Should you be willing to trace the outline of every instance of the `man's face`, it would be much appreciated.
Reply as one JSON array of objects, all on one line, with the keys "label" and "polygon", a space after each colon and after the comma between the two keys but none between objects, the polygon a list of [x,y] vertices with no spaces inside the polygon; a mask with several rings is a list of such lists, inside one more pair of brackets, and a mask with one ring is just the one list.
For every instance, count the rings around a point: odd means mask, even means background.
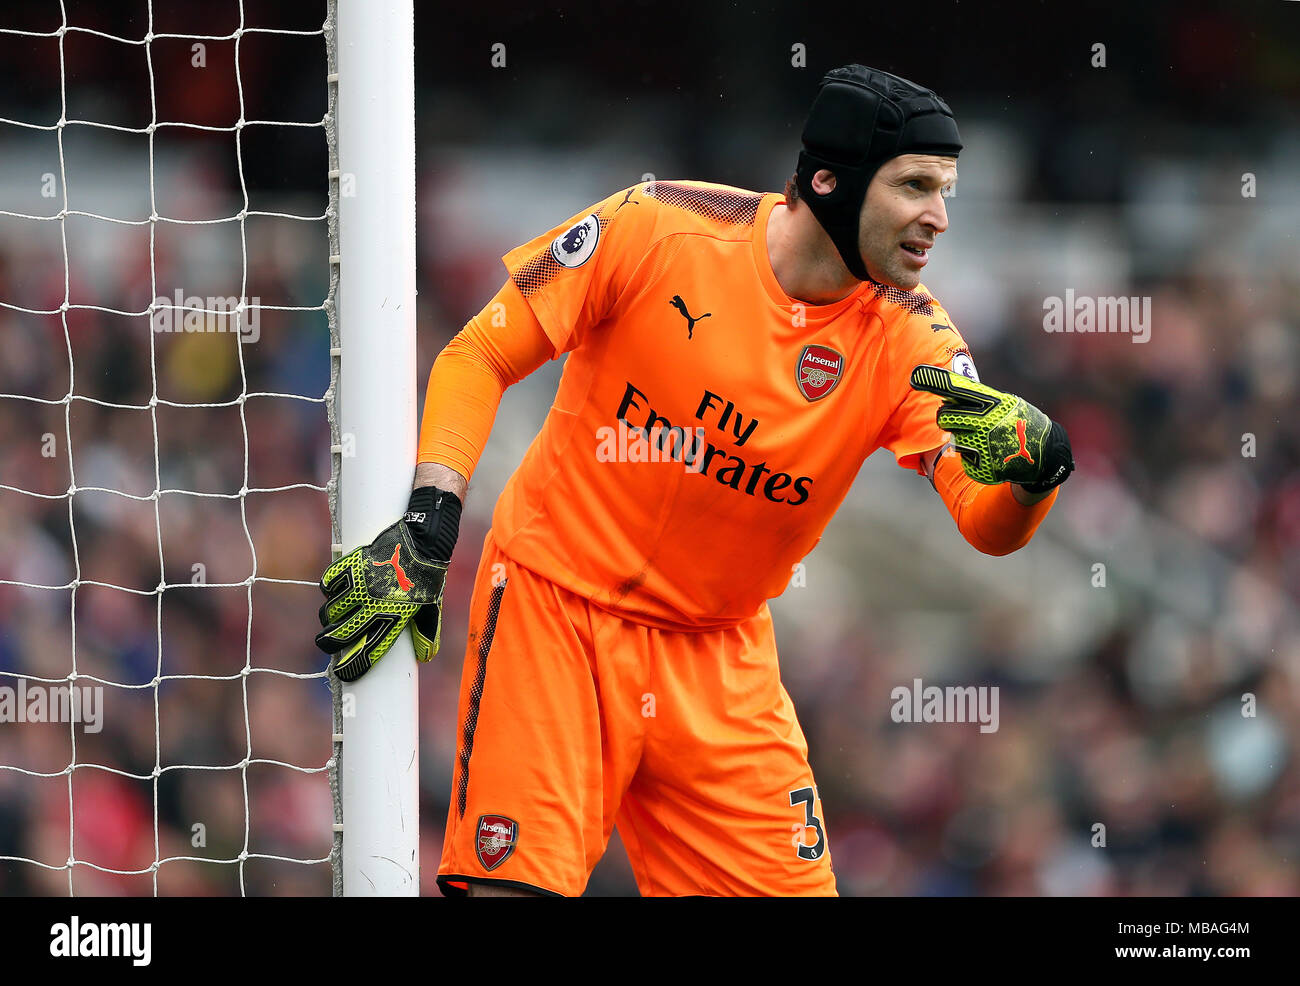
[{"label": "man's face", "polygon": [[906,154],[887,160],[873,176],[864,201],[860,218],[859,247],[868,272],[878,282],[908,290],[920,284],[920,270],[928,263],[929,249],[948,225],[944,194],[949,193],[957,177],[955,158],[931,155]]}]

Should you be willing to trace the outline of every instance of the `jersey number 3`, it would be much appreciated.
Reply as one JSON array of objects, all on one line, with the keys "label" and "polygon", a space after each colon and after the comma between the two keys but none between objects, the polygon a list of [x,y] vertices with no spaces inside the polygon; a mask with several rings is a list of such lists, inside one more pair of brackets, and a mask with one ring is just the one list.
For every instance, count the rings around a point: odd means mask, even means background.
[{"label": "jersey number 3", "polygon": [[[812,861],[820,859],[825,852],[826,844],[825,832],[821,820],[814,814],[814,804],[817,796],[815,787],[805,787],[789,792],[790,807],[804,804],[804,824],[792,823],[793,836],[792,842],[800,859]],[[816,831],[816,841],[810,845],[805,843],[805,832],[809,827]]]}]

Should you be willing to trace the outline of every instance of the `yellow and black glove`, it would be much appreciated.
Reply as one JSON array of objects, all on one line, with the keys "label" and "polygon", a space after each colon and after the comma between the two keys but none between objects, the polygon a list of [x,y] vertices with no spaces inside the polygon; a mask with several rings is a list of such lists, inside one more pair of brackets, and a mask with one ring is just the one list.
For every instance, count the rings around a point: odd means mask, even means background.
[{"label": "yellow and black glove", "polygon": [[330,668],[341,680],[352,682],[361,677],[385,654],[409,622],[416,656],[421,661],[428,661],[437,653],[440,643],[441,610],[447,570],[458,535],[462,502],[452,493],[430,486],[414,490],[405,516],[379,534],[370,545],[358,548],[328,566],[319,583],[326,600],[318,612],[323,629],[314,639],[318,647],[334,657]]},{"label": "yellow and black glove", "polygon": [[943,403],[936,415],[937,426],[953,434],[953,445],[960,454],[967,476],[982,484],[1016,483],[1030,493],[1044,493],[1064,482],[1075,467],[1068,437],[1063,426],[1017,395],[1002,392],[948,369],[924,364],[914,367],[910,379],[911,388],[943,397]]}]

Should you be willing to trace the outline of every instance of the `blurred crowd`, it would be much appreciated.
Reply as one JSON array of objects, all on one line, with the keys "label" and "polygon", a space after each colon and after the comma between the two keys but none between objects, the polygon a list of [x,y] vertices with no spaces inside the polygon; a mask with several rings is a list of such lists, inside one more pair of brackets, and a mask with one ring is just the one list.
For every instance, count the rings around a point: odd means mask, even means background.
[{"label": "blurred crowd", "polygon": [[[1300,895],[1300,424],[1288,414],[1300,380],[1300,190],[1285,164],[1295,147],[1297,79],[1271,60],[1263,64],[1283,129],[1251,150],[1228,128],[1210,134],[1203,156],[1172,137],[1143,160],[1162,180],[1105,181],[1132,147],[1099,141],[1111,164],[1089,168],[1087,127],[1041,136],[1032,110],[962,114],[962,91],[948,92],[967,139],[958,194],[928,282],[971,344],[983,380],[1036,402],[1068,427],[1078,468],[1033,544],[1007,559],[984,559],[962,542],[939,502],[883,454],[872,459],[797,586],[773,602],[784,676],[807,737],[842,895]],[[153,333],[147,318],[79,306],[142,311],[156,293],[248,294],[268,305],[319,307],[329,289],[324,221],[277,219],[196,227],[160,223],[152,251],[148,227],[69,219],[67,262],[56,221],[0,217],[0,303],[0,322],[0,687],[23,677],[105,683],[103,731],[58,724],[0,724],[0,855],[47,864],[0,860],[0,895],[68,893],[89,894],[328,894],[330,698],[315,634],[319,573],[329,561],[328,325],[322,312],[262,312],[259,339],[241,346],[231,332]],[[449,85],[422,90],[419,130],[419,388],[437,353],[502,283],[501,254],[647,172],[779,190],[792,169],[798,131],[781,123],[749,141],[736,165],[736,136],[677,129],[667,148],[646,149],[663,103],[647,97],[625,113],[647,123],[594,146],[560,146],[541,128],[509,142],[472,112],[473,98]],[[552,363],[509,391],[472,487],[446,594],[442,656],[420,671],[422,890],[433,895],[456,746],[455,706],[473,575],[496,496],[541,423],[560,367]],[[154,152],[162,215],[198,219],[235,217],[244,202],[229,133],[176,132]],[[324,132],[295,132],[290,166],[273,137],[245,149],[249,193],[265,211],[312,217],[324,213]],[[890,691],[918,677],[930,684],[999,686],[1001,728],[892,722]],[[42,175],[62,172],[50,134],[0,124],[0,211],[51,216],[64,199],[41,197]],[[1151,298],[1151,338],[1043,331],[1044,299],[1065,290]],[[90,167],[66,173],[72,206],[137,221],[148,217],[148,195],[114,191],[139,160],[130,139],[100,131]],[[1218,22],[1210,7],[1168,26],[1192,93],[1211,100],[1201,36]],[[326,94],[311,62],[262,119],[319,120]],[[174,89],[171,118],[216,121],[229,99],[207,74],[204,86]],[[617,837],[587,892],[610,896],[637,892]],[[0,116],[50,123],[59,110],[46,90],[7,94]],[[140,126],[112,96],[112,58],[75,73],[122,125]],[[250,78],[283,64],[270,44],[246,53]],[[33,42],[22,70],[54,73],[46,50]],[[1258,198],[1240,195],[1243,171],[1259,174]],[[1237,63],[1239,86],[1262,84]]]}]

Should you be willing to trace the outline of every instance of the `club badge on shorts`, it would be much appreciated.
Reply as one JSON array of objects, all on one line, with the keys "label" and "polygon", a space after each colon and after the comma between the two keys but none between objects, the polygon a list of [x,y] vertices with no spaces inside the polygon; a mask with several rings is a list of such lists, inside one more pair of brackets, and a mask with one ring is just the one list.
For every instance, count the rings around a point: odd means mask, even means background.
[{"label": "club badge on shorts", "polygon": [[476,848],[477,857],[484,868],[490,871],[501,865],[514,851],[518,835],[518,822],[501,815],[488,814],[480,816],[477,827]]},{"label": "club badge on shorts", "polygon": [[796,372],[796,381],[800,391],[809,402],[816,401],[828,395],[838,383],[844,366],[844,357],[836,351],[826,346],[812,344],[804,347],[797,363]]}]

